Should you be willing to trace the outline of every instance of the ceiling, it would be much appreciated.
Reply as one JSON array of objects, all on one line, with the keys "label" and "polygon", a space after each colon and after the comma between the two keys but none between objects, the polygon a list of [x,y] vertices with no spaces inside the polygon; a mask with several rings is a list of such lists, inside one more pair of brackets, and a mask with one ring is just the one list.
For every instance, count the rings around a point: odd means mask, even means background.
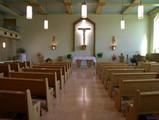
[{"label": "ceiling", "polygon": [[[0,14],[6,15],[21,16],[25,15],[26,7],[27,4],[31,4],[33,7],[34,14],[76,14],[80,14],[81,8],[81,4],[82,0],[0,0]],[[86,0],[88,7],[88,14],[136,14],[137,12],[137,6],[140,2],[140,0],[123,0],[123,8],[122,5],[122,0]],[[142,3],[145,7],[145,14],[152,14],[155,12],[159,12],[159,0],[141,0]]]}]

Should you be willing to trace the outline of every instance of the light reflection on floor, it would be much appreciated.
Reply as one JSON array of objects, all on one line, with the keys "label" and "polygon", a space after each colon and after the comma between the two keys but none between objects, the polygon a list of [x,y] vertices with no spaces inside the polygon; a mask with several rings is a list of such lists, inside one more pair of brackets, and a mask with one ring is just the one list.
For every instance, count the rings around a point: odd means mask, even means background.
[{"label": "light reflection on floor", "polygon": [[81,69],[73,69],[72,76],[70,80],[66,83],[64,89],[60,92],[60,96],[57,97],[54,101],[52,108],[52,110],[44,115],[43,114],[42,120],[124,120],[124,116],[115,109],[113,100],[108,97],[107,92],[98,78],[96,78],[95,71],[94,69],[83,68]]}]

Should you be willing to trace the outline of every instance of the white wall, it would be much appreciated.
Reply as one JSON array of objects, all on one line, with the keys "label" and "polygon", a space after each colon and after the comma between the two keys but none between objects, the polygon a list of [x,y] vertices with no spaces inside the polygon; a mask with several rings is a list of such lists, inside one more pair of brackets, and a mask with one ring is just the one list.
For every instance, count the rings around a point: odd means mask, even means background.
[{"label": "white wall", "polygon": [[[71,53],[72,48],[73,30],[73,22],[74,22],[80,18],[80,16],[78,15],[50,15],[48,16],[49,22],[49,30],[44,30],[43,27],[43,18],[45,17],[39,16],[33,16],[33,20],[27,20],[24,18],[18,18],[18,22],[17,22],[21,29],[20,30],[22,36],[22,40],[18,43],[19,47],[24,47],[26,50],[29,57],[27,58],[36,61],[36,55],[39,51],[40,52],[44,55],[45,58],[49,57],[54,59],[58,56],[65,55],[69,53]],[[118,55],[122,52],[125,56],[127,54],[131,55],[135,53],[137,51],[146,50],[146,48],[143,43],[147,40],[148,36],[148,25],[149,21],[147,16],[145,16],[144,20],[139,20],[137,19],[137,15],[128,15],[124,17],[126,21],[126,29],[123,31],[120,30],[120,22],[121,16],[119,15],[89,15],[88,17],[96,23],[96,53],[101,52],[105,53],[103,57],[110,60],[113,53],[110,47],[111,45],[112,36],[115,36],[117,41],[117,48],[115,52],[116,55]],[[53,35],[55,35],[58,43],[57,49],[54,51],[50,50],[49,48],[52,38]]]}]

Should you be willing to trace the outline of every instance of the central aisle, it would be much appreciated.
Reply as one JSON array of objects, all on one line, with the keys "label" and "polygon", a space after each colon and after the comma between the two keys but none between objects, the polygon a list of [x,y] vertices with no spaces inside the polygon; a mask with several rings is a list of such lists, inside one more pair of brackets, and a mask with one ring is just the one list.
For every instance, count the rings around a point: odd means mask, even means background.
[{"label": "central aisle", "polygon": [[124,118],[122,114],[118,112],[117,111],[114,106],[114,102],[108,97],[107,92],[104,88],[101,82],[98,78],[96,78],[95,70],[93,69],[83,68],[79,69],[73,69],[72,75],[70,80],[65,84],[65,88],[61,91],[60,90],[60,94],[54,101],[53,107],[51,111],[47,113],[43,116],[43,120],[124,120]]}]

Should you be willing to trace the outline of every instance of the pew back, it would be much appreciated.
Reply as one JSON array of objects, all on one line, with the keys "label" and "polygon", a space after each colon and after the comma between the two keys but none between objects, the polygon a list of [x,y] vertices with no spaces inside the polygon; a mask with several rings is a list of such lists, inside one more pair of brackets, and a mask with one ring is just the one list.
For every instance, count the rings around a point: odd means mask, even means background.
[{"label": "pew back", "polygon": [[7,77],[9,76],[10,66],[11,65],[5,64],[0,64],[0,73],[3,73],[4,76]]},{"label": "pew back", "polygon": [[144,69],[134,69],[130,68],[132,69],[126,68],[122,68],[124,69],[108,69],[105,71],[104,84],[106,88],[110,79],[111,74],[116,73],[131,73],[144,72]]}]

